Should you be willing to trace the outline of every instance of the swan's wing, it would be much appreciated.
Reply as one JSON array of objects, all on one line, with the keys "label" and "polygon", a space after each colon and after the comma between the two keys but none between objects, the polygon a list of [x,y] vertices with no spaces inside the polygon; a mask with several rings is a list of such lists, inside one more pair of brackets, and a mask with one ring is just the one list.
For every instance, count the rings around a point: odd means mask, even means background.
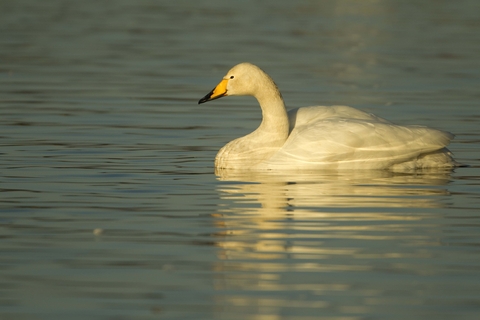
[{"label": "swan's wing", "polygon": [[423,154],[429,153],[444,148],[454,136],[450,133],[419,126],[401,126],[395,125],[383,119],[359,111],[359,118],[343,118],[339,116],[329,117],[314,121],[300,121],[291,131],[289,138],[281,149],[268,162],[284,166],[288,163],[292,166],[302,167],[307,166],[312,166],[336,168],[386,168],[398,163],[412,160]]},{"label": "swan's wing", "polygon": [[364,120],[376,122],[390,123],[389,121],[369,113],[347,106],[314,106],[310,107],[304,107],[291,110],[288,113],[291,132],[294,128],[298,128],[304,126],[320,121],[336,119],[351,119]]}]

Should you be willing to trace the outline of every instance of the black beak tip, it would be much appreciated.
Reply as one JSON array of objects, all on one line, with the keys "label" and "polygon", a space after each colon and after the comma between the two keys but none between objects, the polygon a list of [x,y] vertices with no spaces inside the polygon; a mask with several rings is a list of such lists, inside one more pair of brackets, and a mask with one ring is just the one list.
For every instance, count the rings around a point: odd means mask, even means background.
[{"label": "black beak tip", "polygon": [[198,104],[200,104],[204,103],[208,101],[208,97],[205,97],[201,99],[198,101]]},{"label": "black beak tip", "polygon": [[213,90],[210,92],[205,96],[198,101],[198,104],[201,104],[209,101],[211,100],[210,96],[211,97],[213,93]]}]

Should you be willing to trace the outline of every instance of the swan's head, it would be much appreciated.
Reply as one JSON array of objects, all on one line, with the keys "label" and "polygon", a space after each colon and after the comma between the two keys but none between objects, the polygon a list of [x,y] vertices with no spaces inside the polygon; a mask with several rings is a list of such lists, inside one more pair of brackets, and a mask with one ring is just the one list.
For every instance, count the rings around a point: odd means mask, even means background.
[{"label": "swan's head", "polygon": [[223,78],[221,82],[209,93],[198,102],[199,104],[226,96],[235,95],[250,95],[255,96],[259,87],[263,87],[265,83],[273,83],[270,77],[262,70],[258,67],[250,63],[240,63],[232,68]]}]

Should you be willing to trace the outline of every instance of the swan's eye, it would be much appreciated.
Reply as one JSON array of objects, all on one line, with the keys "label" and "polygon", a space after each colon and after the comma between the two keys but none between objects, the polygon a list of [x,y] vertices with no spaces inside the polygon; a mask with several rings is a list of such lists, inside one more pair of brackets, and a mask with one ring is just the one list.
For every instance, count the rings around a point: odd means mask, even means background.
[{"label": "swan's eye", "polygon": [[234,79],[234,78],[233,74],[230,78],[230,79]]}]

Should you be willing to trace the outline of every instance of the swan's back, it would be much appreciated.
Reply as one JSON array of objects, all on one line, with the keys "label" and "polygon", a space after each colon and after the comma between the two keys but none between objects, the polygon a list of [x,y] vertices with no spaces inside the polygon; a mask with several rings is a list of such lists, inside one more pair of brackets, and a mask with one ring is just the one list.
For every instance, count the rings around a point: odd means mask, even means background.
[{"label": "swan's back", "polygon": [[415,169],[436,166],[451,166],[455,164],[450,154],[445,148],[453,137],[451,133],[420,126],[399,126],[377,116],[346,106],[334,106],[330,107],[316,106],[291,110],[289,114],[290,128],[290,135],[281,149],[263,165],[268,168],[309,169],[382,169],[388,168],[407,169]]},{"label": "swan's back", "polygon": [[288,114],[291,132],[294,127],[299,127],[307,125],[311,123],[328,119],[353,119],[371,121],[390,123],[390,122],[386,120],[369,113],[364,112],[354,108],[346,106],[313,106],[307,107],[297,108],[289,111]]}]

